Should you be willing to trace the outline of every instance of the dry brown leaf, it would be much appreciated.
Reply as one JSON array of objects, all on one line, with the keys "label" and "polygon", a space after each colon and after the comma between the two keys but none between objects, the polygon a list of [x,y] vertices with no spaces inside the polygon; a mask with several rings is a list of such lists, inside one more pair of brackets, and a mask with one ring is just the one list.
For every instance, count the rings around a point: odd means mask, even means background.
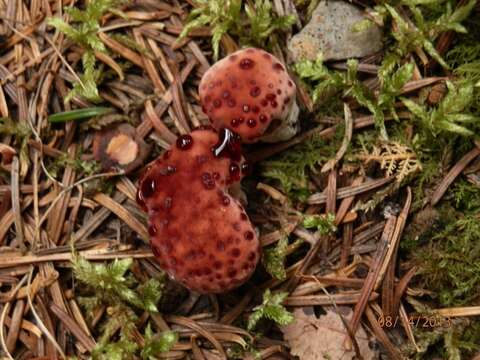
[{"label": "dry brown leaf", "polygon": [[[284,339],[289,343],[292,354],[297,356],[302,360],[351,360],[356,358],[355,350],[347,351],[344,347],[344,340],[347,333],[340,316],[333,310],[327,310],[327,313],[317,318],[313,311],[312,307],[306,308],[298,308],[293,311],[295,321],[290,324],[281,328],[284,335]],[[374,351],[370,350],[368,337],[364,329],[360,326],[356,334],[356,339],[361,355],[364,360],[371,360],[377,358]],[[343,317],[348,324],[352,316],[351,308],[341,307],[339,309],[344,312]]]}]

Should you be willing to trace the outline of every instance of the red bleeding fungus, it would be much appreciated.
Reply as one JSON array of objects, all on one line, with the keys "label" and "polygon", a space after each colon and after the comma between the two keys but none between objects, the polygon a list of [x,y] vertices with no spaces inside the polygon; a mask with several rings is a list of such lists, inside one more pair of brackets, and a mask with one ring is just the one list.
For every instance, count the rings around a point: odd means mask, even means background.
[{"label": "red bleeding fungus", "polygon": [[251,266],[242,266],[252,262],[251,253],[257,261],[260,257],[260,245],[253,226],[239,202],[228,193],[228,185],[240,181],[244,173],[245,163],[241,154],[240,137],[228,129],[223,129],[219,133],[211,129],[196,129],[189,134],[180,136],[169,151],[168,156],[159,157],[145,172],[140,179],[137,200],[148,214],[148,229],[152,251],[161,268],[168,273],[170,277],[192,290],[202,293],[221,293],[239,286],[251,276],[255,268],[255,263]]},{"label": "red bleeding fungus", "polygon": [[[279,59],[263,50],[255,48],[246,48],[238,51],[214,64],[203,76],[199,86],[199,93],[202,106],[208,109],[207,116],[214,127],[219,130],[225,127],[234,130],[241,138],[243,143],[251,143],[260,140],[269,128],[270,123],[274,120],[286,121],[295,103],[287,100],[295,97],[296,87]],[[223,94],[228,94],[228,100],[224,100],[227,106],[222,105],[220,99],[226,99]],[[213,99],[213,107],[208,107],[209,99]],[[241,123],[239,119],[243,115],[247,120]],[[231,79],[235,79],[235,87]],[[222,85],[216,86],[220,80]]]}]

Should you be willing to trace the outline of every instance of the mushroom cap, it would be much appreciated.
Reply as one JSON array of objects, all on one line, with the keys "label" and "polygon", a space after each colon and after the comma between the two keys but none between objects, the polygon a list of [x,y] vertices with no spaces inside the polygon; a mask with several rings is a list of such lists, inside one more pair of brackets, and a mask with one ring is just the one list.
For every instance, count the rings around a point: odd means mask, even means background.
[{"label": "mushroom cap", "polygon": [[217,293],[227,291],[240,285],[251,276],[259,259],[260,253],[259,241],[254,228],[239,201],[228,194],[227,189],[229,185],[239,181],[241,177],[243,161],[240,154],[239,139],[228,130],[224,130],[219,134],[211,129],[200,129],[178,138],[176,144],[148,168],[140,180],[137,201],[148,211],[150,241],[152,250],[160,266],[164,270],[175,280],[192,290],[202,293]]},{"label": "mushroom cap", "polygon": [[263,50],[255,48],[247,48],[235,52],[214,64],[203,76],[199,86],[199,92],[202,108],[216,129],[227,127],[240,135],[243,142],[249,143],[256,142],[266,131],[278,127],[287,117],[295,101],[296,86],[279,60],[274,56]]},{"label": "mushroom cap", "polygon": [[128,173],[142,165],[150,150],[150,146],[146,144],[142,138],[136,132],[135,128],[126,123],[121,123],[101,130],[96,132],[93,142],[93,152],[95,159],[101,163],[103,170],[110,170],[116,168],[122,169]]}]

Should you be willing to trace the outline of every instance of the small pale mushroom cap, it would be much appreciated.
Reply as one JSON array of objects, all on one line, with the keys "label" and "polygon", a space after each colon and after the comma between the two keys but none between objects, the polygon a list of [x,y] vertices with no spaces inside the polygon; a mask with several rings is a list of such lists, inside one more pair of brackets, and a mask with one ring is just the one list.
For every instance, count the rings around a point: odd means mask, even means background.
[{"label": "small pale mushroom cap", "polygon": [[199,92],[202,108],[216,129],[227,128],[239,134],[243,142],[252,143],[260,140],[270,142],[288,139],[296,133],[298,113],[298,108],[295,102],[296,86],[283,65],[275,56],[263,50],[255,48],[246,48],[236,52],[215,63],[203,76],[199,86]]}]

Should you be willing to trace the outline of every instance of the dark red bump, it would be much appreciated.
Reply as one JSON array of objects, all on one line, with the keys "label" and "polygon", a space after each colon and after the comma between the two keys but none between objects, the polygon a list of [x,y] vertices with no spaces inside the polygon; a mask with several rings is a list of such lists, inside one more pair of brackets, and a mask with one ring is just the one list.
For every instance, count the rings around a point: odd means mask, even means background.
[{"label": "dark red bump", "polygon": [[254,61],[249,58],[245,58],[241,60],[239,64],[240,68],[244,70],[248,70],[253,68],[255,64]]},{"label": "dark red bump", "polygon": [[223,196],[222,199],[222,203],[224,206],[228,206],[230,203],[230,198],[227,196]]},{"label": "dark red bump", "polygon": [[150,224],[148,228],[148,231],[149,235],[153,237],[154,236],[157,234],[157,229],[154,224]]},{"label": "dark red bump", "polygon": [[205,189],[210,190],[214,188],[215,186],[215,181],[211,175],[211,174],[206,172],[201,175],[201,180],[203,185]]},{"label": "dark red bump", "polygon": [[275,108],[279,105],[278,104],[276,101],[272,101],[271,104],[272,107]]},{"label": "dark red bump", "polygon": [[230,251],[231,256],[235,257],[239,257],[241,253],[240,249],[239,248],[235,248]]},{"label": "dark red bump", "polygon": [[250,253],[248,257],[249,262],[250,261],[254,261],[256,257],[255,251],[254,253],[253,251],[251,252]]},{"label": "dark red bump", "polygon": [[236,102],[235,100],[230,98],[230,99],[227,100],[227,106],[231,108],[235,107],[236,106]]},{"label": "dark red bump", "polygon": [[251,128],[254,128],[256,126],[257,122],[255,119],[250,118],[250,119],[247,120],[247,126]]},{"label": "dark red bump", "polygon": [[272,93],[270,93],[266,95],[266,99],[270,101],[274,100],[276,99],[276,95]]},{"label": "dark red bump", "polygon": [[249,240],[253,240],[254,238],[254,233],[251,231],[246,231],[244,235],[245,239]]},{"label": "dark red bump", "polygon": [[264,123],[267,122],[268,118],[266,115],[263,114],[262,113],[259,117],[260,122]]},{"label": "dark red bump", "polygon": [[225,249],[225,243],[222,241],[218,241],[216,245],[217,250],[220,251],[224,251]]},{"label": "dark red bump", "polygon": [[157,246],[153,244],[151,244],[151,248],[153,253],[156,257],[160,257],[161,255],[161,254]]},{"label": "dark red bump", "polygon": [[257,86],[253,87],[250,91],[250,95],[253,97],[257,97],[261,94],[261,90],[260,87]]},{"label": "dark red bump", "polygon": [[277,89],[277,93],[276,91],[277,95],[281,95],[282,92],[281,89]]},{"label": "dark red bump", "polygon": [[252,112],[258,114],[260,112],[260,108],[259,107],[255,105],[255,106],[252,107]]},{"label": "dark red bump", "polygon": [[231,278],[234,278],[237,274],[237,270],[233,268],[230,268],[227,273],[227,276]]},{"label": "dark red bump", "polygon": [[269,106],[268,105],[268,101],[266,99],[262,99],[261,102],[260,102],[263,107]]},{"label": "dark red bump", "polygon": [[293,87],[293,83],[290,79],[288,82],[288,86],[291,87]]},{"label": "dark red bump", "polygon": [[273,66],[274,69],[278,71],[284,71],[284,67],[279,63],[275,63]]},{"label": "dark red bump", "polygon": [[220,99],[215,99],[213,102],[214,107],[216,108],[220,108],[222,103]]},{"label": "dark red bump", "polygon": [[172,207],[172,198],[170,197],[166,197],[164,201],[164,208],[168,210],[169,209]]}]

